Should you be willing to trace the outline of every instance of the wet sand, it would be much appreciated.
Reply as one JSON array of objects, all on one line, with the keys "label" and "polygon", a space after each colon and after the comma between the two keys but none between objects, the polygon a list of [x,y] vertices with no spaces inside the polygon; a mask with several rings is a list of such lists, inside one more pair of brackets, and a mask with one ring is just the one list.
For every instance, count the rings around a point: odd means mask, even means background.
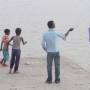
[{"label": "wet sand", "polygon": [[8,74],[9,68],[10,67],[2,67],[0,64],[0,90],[90,90],[90,73],[86,71],[78,65],[68,58],[67,58],[63,56],[61,56],[61,83],[57,84],[54,83],[54,64],[53,67],[53,83],[51,84],[46,84],[45,81],[47,77],[46,63],[46,59],[45,58],[31,57],[21,59],[19,70],[19,73],[17,74]]}]

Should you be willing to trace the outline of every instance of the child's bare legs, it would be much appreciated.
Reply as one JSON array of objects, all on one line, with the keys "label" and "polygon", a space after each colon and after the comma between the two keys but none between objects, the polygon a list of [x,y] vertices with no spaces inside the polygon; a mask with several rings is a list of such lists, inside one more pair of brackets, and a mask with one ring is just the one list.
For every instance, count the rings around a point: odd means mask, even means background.
[{"label": "child's bare legs", "polygon": [[3,61],[3,66],[9,66],[6,64],[6,60]]},{"label": "child's bare legs", "polygon": [[11,68],[9,71],[9,74],[11,74],[12,70]]},{"label": "child's bare legs", "polygon": [[2,59],[0,62],[3,66],[9,66],[6,64],[6,60]]},{"label": "child's bare legs", "polygon": [[4,60],[3,61],[3,58],[0,62],[2,65]]}]

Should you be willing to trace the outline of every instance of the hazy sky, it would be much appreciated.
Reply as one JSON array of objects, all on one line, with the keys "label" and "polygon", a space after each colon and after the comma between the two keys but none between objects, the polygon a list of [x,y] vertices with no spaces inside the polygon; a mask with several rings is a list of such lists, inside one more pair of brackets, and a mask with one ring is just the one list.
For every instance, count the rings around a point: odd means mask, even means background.
[{"label": "hazy sky", "polygon": [[61,22],[62,23],[79,23],[83,24],[84,23],[88,25],[90,25],[89,22],[90,24],[90,0],[0,0],[0,25],[7,24],[17,24],[15,25],[22,23],[22,24],[26,23],[29,24],[26,22],[30,22],[31,18],[33,20],[34,17],[43,18],[43,17],[46,18],[55,19]]}]

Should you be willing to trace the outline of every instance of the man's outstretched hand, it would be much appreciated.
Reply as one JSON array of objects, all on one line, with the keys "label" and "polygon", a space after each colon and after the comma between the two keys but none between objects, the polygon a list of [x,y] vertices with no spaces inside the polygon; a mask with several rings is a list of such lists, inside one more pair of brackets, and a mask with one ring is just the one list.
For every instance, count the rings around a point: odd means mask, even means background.
[{"label": "man's outstretched hand", "polygon": [[75,28],[70,28],[69,31],[73,31],[74,29]]},{"label": "man's outstretched hand", "polygon": [[67,37],[69,33],[69,32],[74,30],[74,28],[70,28],[65,34],[65,37]]}]

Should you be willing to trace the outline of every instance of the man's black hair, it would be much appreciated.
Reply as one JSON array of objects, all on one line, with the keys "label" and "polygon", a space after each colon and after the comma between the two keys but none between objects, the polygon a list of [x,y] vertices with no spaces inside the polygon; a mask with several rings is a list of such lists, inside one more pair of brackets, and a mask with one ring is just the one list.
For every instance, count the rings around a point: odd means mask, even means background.
[{"label": "man's black hair", "polygon": [[55,26],[54,21],[48,21],[47,25],[48,25],[49,28],[55,28]]}]

